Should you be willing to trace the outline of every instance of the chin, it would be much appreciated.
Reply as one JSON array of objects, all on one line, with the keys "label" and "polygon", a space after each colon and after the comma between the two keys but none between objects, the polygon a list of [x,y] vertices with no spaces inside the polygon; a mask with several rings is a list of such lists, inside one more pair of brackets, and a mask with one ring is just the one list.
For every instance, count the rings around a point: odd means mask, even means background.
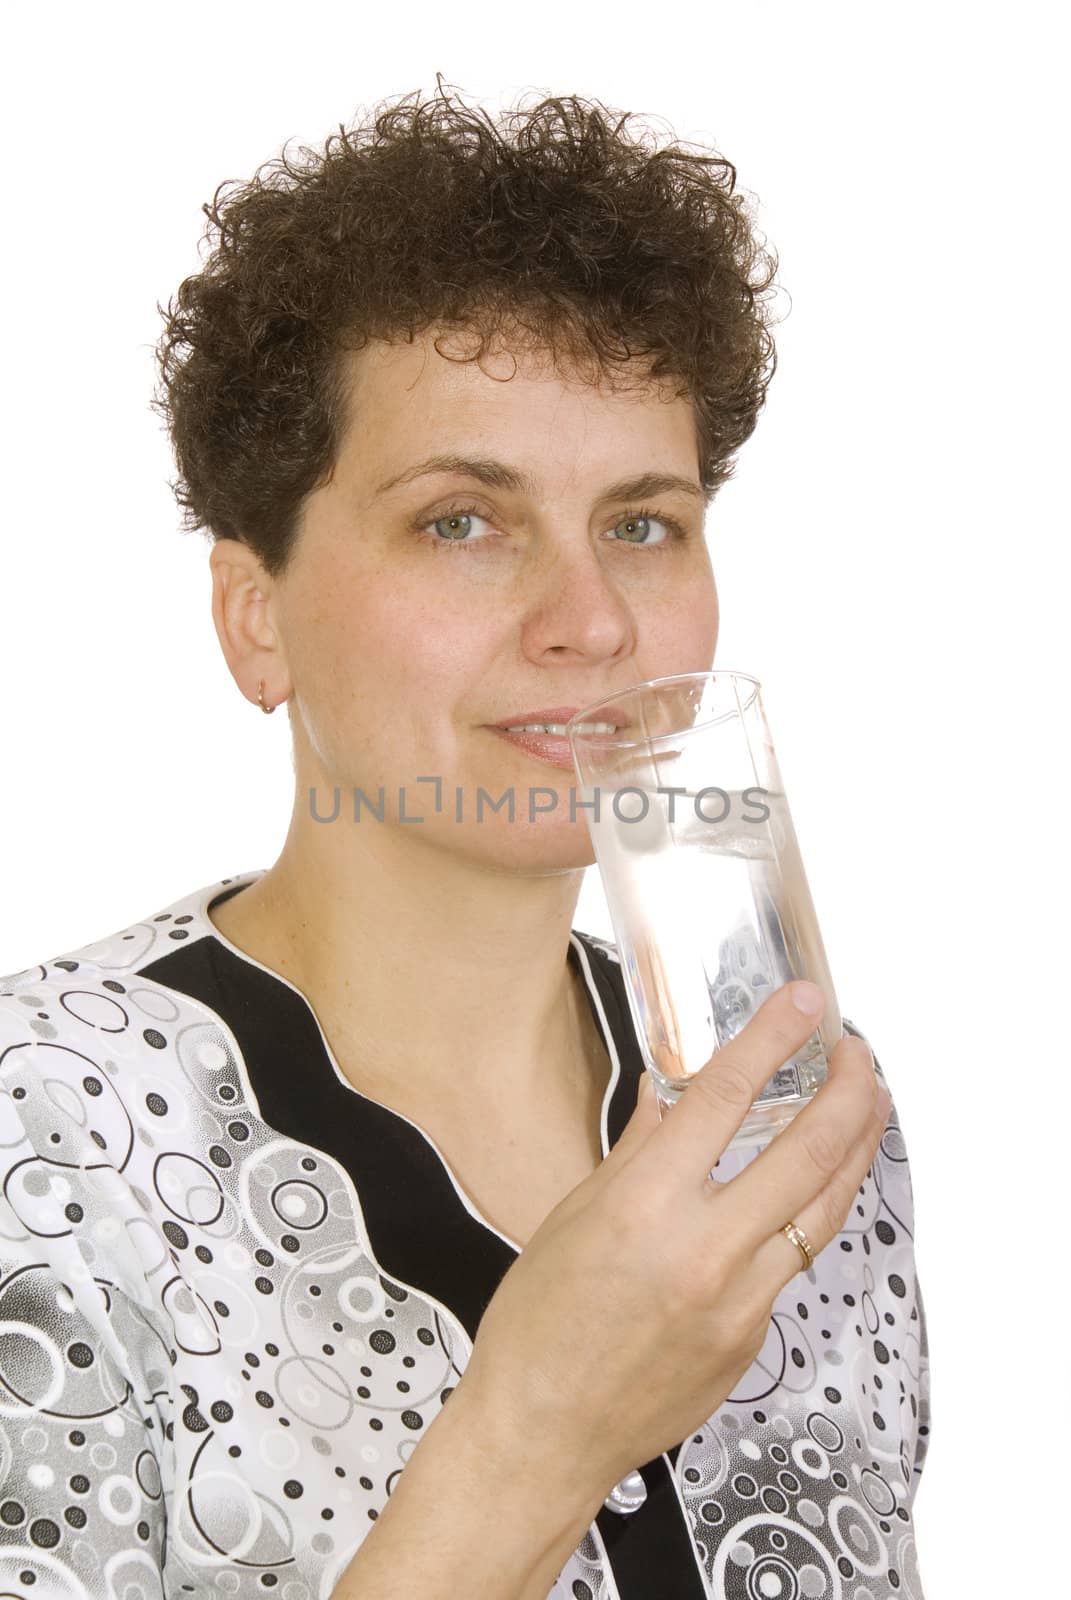
[{"label": "chin", "polygon": [[483,823],[444,827],[439,836],[441,844],[476,864],[510,873],[522,872],[537,875],[565,874],[581,872],[596,862],[588,828],[581,818],[576,825],[555,825],[549,816],[531,822],[519,820],[513,824],[504,819],[487,819]]}]

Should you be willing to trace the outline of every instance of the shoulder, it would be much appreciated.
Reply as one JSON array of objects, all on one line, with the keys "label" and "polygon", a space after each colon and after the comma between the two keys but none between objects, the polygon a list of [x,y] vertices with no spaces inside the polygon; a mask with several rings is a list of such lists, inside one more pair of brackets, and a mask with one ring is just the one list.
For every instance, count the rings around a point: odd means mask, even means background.
[{"label": "shoulder", "polygon": [[5,1138],[5,1194],[18,1226],[0,1249],[0,1279],[7,1284],[28,1268],[70,1285],[100,1339],[123,1350],[126,1363],[139,1335],[122,1317],[162,1316],[153,1276],[181,1231],[173,1221],[175,1199],[212,1182],[209,1114],[231,1059],[216,1013],[151,977],[154,959],[200,932],[198,906],[211,885],[97,940],[0,977],[0,1112]]},{"label": "shoulder", "polygon": [[27,1035],[31,1041],[50,1042],[79,1024],[106,1033],[113,1030],[125,996],[168,987],[152,977],[156,964],[179,948],[217,931],[207,913],[207,907],[261,877],[264,869],[256,869],[212,881],[127,922],[96,939],[60,951],[21,968],[0,975],[0,1025],[9,1041],[11,1034]]},{"label": "shoulder", "polygon": [[101,987],[103,976],[87,949],[54,955],[0,977],[0,1086],[14,1105],[16,1115],[28,1133],[32,1119],[28,1114],[53,1078],[53,1070],[61,1070],[66,1051],[77,1052],[86,1031],[103,1022],[111,1001]]},{"label": "shoulder", "polygon": [[207,931],[202,907],[233,878],[194,892],[97,940],[0,977],[0,1090],[25,1160],[37,1160],[42,1176],[33,1181],[66,1192],[78,1172],[114,1211],[127,1206],[132,1218],[149,1209],[162,1150],[200,1155],[202,1114],[208,1088],[222,1079],[230,1056],[217,1013],[152,976],[159,958]]},{"label": "shoulder", "polygon": [[183,943],[215,930],[207,914],[208,906],[263,876],[263,869],[256,869],[212,881],[135,917],[94,940],[55,953],[24,968],[0,976],[0,999],[47,984],[77,988],[81,982],[98,980],[108,992],[120,992],[124,975],[134,974]]},{"label": "shoulder", "polygon": [[[162,1259],[162,1244],[146,1242],[143,1194],[129,1176],[130,1120],[110,1087],[110,1069],[118,1071],[113,1005],[118,1004],[108,971],[86,951],[55,957],[0,978],[0,1119],[3,1123],[5,1224],[0,1241],[0,1320],[15,1331],[10,1360],[15,1399],[5,1412],[17,1420],[19,1433],[38,1435],[41,1463],[64,1461],[94,1471],[82,1457],[95,1430],[70,1425],[86,1418],[107,1433],[111,1472],[100,1489],[103,1506],[110,1484],[137,1485],[138,1528],[132,1515],[102,1516],[95,1530],[92,1564],[77,1542],[68,1550],[57,1530],[80,1526],[67,1502],[67,1472],[53,1473],[16,1449],[0,1472],[5,1499],[23,1507],[40,1546],[62,1548],[22,1563],[43,1573],[47,1591],[104,1598],[104,1572],[135,1563],[159,1594],[166,1538],[166,1511],[162,1474],[167,1406],[154,1400],[168,1395],[169,1329],[157,1310],[146,1276],[150,1263]],[[50,1374],[46,1385],[38,1381],[39,1369]]]}]

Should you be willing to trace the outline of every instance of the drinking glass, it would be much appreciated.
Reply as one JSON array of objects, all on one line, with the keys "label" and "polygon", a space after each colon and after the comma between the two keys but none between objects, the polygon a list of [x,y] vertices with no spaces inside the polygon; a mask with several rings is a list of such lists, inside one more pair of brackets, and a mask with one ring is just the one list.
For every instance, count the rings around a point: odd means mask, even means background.
[{"label": "drinking glass", "polygon": [[653,1078],[661,1114],[677,1100],[693,1075],[736,1035],[767,996],[793,979],[809,978],[825,992],[822,1022],[795,1054],[773,1073],[727,1148],[767,1143],[811,1099],[827,1076],[829,1055],[844,1029],[757,681],[747,673],[719,670],[644,681],[578,712],[566,726],[580,790],[575,803],[587,821],[620,956],[628,1002],[645,1066]]}]

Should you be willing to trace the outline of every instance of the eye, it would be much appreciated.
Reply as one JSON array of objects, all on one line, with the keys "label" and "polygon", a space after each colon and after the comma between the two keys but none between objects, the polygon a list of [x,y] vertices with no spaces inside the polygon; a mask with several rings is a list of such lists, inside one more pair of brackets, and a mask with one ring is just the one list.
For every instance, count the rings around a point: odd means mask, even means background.
[{"label": "eye", "polygon": [[[492,542],[488,535],[472,537],[472,520],[490,527],[490,519],[475,506],[466,504],[447,508],[436,517],[417,525],[414,530],[420,539],[439,548],[455,548]],[[660,548],[689,538],[683,524],[670,516],[656,514],[652,508],[641,507],[624,514],[609,531],[615,535],[619,529],[627,530],[625,538],[607,541],[653,548]],[[662,530],[661,535],[651,535],[651,525]]]},{"label": "eye", "polygon": [[[619,542],[654,546],[669,543],[675,538],[684,538],[684,531],[681,525],[671,518],[657,516],[652,509],[642,508],[625,514],[614,526],[613,533],[622,527],[629,530],[627,537]],[[651,537],[646,530],[651,523],[662,527],[665,531],[662,537]]]},{"label": "eye", "polygon": [[[485,538],[473,539],[470,535],[471,529],[465,525],[471,523],[473,518],[481,522],[488,521],[475,506],[462,506],[446,510],[438,516],[420,525],[417,531],[422,538],[433,544],[446,547],[486,542]],[[441,538],[437,533],[441,526],[444,531]]]}]

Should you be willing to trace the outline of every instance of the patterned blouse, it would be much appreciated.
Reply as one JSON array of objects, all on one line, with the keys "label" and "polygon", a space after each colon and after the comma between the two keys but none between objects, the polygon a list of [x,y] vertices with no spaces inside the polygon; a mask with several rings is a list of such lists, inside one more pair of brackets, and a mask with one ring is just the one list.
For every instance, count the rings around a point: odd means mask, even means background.
[{"label": "patterned blouse", "polygon": [[[326,1600],[464,1369],[482,1314],[519,1248],[474,1205],[433,1140],[414,1122],[358,1092],[343,1076],[304,994],[225,940],[206,912],[262,875],[254,871],[213,883],[97,942],[0,979],[0,1119],[6,1172],[0,1206],[0,1593],[35,1600],[175,1600],[182,1595]],[[929,1384],[925,1319],[914,1266],[911,1177],[896,1108],[842,1233],[777,1296],[763,1349],[730,1397],[688,1437],[630,1473],[612,1492],[554,1583],[549,1600],[922,1600],[911,1510],[928,1444]],[[574,930],[568,943],[612,1065],[600,1115],[603,1155],[615,1144],[634,1108],[643,1067],[614,945]],[[723,1154],[717,1175],[730,1177],[760,1152],[755,1148]]]}]

